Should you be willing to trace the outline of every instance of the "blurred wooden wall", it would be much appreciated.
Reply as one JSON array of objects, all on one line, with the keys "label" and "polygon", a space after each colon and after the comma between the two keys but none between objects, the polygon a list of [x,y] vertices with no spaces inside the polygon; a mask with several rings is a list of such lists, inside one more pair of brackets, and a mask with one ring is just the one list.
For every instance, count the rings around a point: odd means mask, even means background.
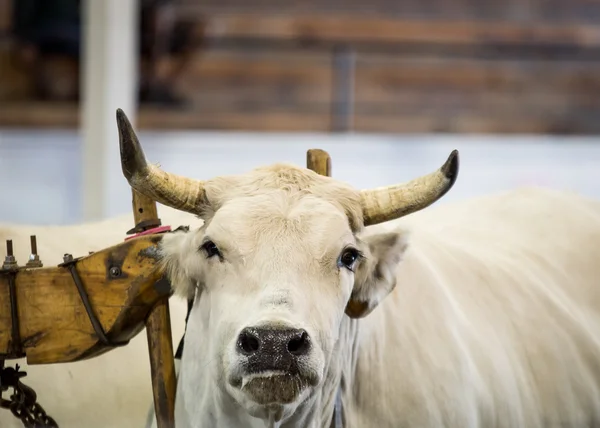
[{"label": "blurred wooden wall", "polygon": [[[142,128],[167,129],[171,128],[278,131],[445,132],[596,134],[600,129],[600,0],[375,0],[364,1],[318,0],[180,0],[180,15],[196,23],[198,36],[205,39],[204,47],[198,51],[193,64],[179,84],[179,89],[194,98],[191,110],[143,108],[139,118]],[[78,117],[71,105],[50,106],[36,103],[33,115],[32,103],[0,101],[0,125],[76,126]]]}]

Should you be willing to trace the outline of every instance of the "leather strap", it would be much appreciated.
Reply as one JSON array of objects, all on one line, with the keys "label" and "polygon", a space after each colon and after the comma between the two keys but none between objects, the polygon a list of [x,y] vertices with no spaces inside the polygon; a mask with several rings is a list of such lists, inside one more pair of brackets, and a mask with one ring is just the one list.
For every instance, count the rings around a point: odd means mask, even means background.
[{"label": "leather strap", "polygon": [[181,360],[183,351],[184,345],[185,332],[187,331],[187,325],[188,321],[193,305],[194,301],[193,299],[189,299],[187,303],[187,312],[185,320],[185,326],[184,333],[180,341],[174,357],[176,359]]}]

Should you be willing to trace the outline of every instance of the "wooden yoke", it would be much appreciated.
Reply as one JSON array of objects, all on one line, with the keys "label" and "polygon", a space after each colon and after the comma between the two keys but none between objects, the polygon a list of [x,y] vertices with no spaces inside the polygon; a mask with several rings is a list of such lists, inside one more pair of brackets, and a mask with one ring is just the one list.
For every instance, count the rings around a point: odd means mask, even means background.
[{"label": "wooden yoke", "polygon": [[[163,275],[162,269],[157,266],[159,245],[162,235],[147,235],[126,241],[81,257],[65,256],[65,262],[57,266],[35,267],[22,266],[7,270],[0,270],[0,360],[22,358],[22,352],[14,349],[15,338],[21,344],[29,365],[64,363],[93,358],[125,344],[136,336],[143,328],[150,311],[157,303],[169,297],[171,290],[167,287],[157,287]],[[12,326],[14,322],[11,293],[11,287],[15,292],[19,331],[16,338]]]},{"label": "wooden yoke", "polygon": [[[174,411],[176,384],[170,315],[168,296],[158,302],[151,311],[146,320],[146,329],[149,351],[155,412],[158,428],[174,428]],[[140,232],[160,225],[157,212],[156,202],[133,189],[132,190],[133,197],[132,202],[136,232]]]},{"label": "wooden yoke", "polygon": [[331,158],[327,152],[323,150],[319,149],[309,149],[307,152],[307,168],[312,170],[317,173],[321,175],[327,176],[331,176]]}]

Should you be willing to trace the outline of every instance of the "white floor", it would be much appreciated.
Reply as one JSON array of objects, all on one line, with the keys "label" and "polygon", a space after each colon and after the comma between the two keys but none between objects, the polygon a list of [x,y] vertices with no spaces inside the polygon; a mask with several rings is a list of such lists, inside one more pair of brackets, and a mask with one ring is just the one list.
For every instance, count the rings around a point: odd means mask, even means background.
[{"label": "white floor", "polygon": [[[261,165],[282,161],[304,165],[307,148],[323,148],[333,156],[333,176],[361,188],[383,185],[406,180],[433,170],[442,164],[452,149],[460,149],[461,171],[455,188],[439,203],[528,184],[535,184],[574,190],[600,199],[600,137],[572,137],[522,136],[518,137],[405,135],[401,136],[289,134],[257,134],[178,132],[172,133],[142,133],[141,140],[150,161],[160,163],[163,168],[176,173],[202,179],[221,174],[240,173]],[[66,224],[81,221],[80,166],[80,139],[77,132],[0,130],[0,222],[51,224]],[[124,178],[112,185],[107,215],[112,215],[130,212],[130,190]],[[119,168],[113,172],[121,177]]]}]

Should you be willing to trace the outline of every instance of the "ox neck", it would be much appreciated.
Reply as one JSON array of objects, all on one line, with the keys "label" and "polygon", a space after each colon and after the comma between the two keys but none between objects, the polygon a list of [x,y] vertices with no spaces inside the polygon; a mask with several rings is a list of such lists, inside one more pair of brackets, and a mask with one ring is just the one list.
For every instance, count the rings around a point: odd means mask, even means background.
[{"label": "ox neck", "polygon": [[[324,382],[320,392],[320,400],[315,400],[312,407],[318,407],[309,409],[305,412],[312,415],[311,420],[311,426],[322,428],[345,428],[345,422],[346,418],[344,406],[344,399],[351,389],[354,368],[356,367],[358,322],[344,316],[340,329],[340,335],[330,362]],[[188,308],[185,320],[185,331],[180,341],[174,358],[181,361],[183,353],[185,334],[189,317],[193,307],[193,300],[188,300]],[[297,428],[293,421],[290,425],[287,421],[279,425],[274,425],[279,428]],[[330,423],[327,423],[327,419],[323,419],[327,414],[331,415]],[[308,422],[305,418],[302,418],[303,426]]]}]

